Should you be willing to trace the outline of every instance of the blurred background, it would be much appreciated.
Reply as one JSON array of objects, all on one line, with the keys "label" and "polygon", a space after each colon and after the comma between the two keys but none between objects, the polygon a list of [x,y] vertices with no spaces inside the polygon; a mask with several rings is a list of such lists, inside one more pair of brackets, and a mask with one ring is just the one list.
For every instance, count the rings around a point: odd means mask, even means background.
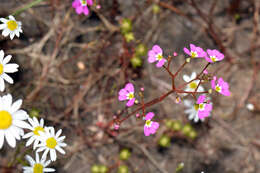
[{"label": "blurred background", "polygon": [[[15,100],[20,98],[24,99],[23,108],[32,115],[45,119],[47,124],[63,130],[68,145],[65,149],[67,155],[58,155],[58,160],[50,165],[60,173],[103,173],[108,172],[129,173],[202,173],[260,173],[260,115],[260,78],[259,74],[260,64],[259,14],[260,2],[256,0],[104,0],[97,0],[91,8],[88,16],[77,14],[71,5],[72,0],[46,0],[20,14],[16,19],[22,22],[23,35],[13,40],[0,36],[0,48],[14,57],[12,61],[20,65],[19,72],[10,75],[15,81],[15,85],[7,85],[5,93],[12,93]],[[128,82],[133,82],[137,90],[144,86],[144,102],[150,101],[171,89],[171,79],[163,69],[159,69],[147,62],[147,51],[155,44],[160,45],[166,57],[176,51],[179,55],[172,60],[171,68],[173,72],[186,60],[182,47],[189,47],[190,42],[205,49],[217,49],[226,55],[224,60],[211,66],[208,70],[216,73],[229,83],[232,94],[229,98],[214,93],[210,96],[213,103],[213,110],[210,118],[203,122],[195,123],[189,120],[184,112],[186,108],[183,104],[175,104],[176,95],[172,95],[160,103],[148,108],[147,111],[153,111],[156,115],[154,120],[160,122],[160,127],[155,135],[146,138],[143,133],[144,121],[133,116],[122,123],[118,132],[111,125],[114,116],[124,117],[135,108],[125,109],[125,103],[118,101],[118,92]],[[22,172],[22,167],[25,163],[24,154],[34,155],[31,149],[22,147],[26,141],[18,142],[19,150],[13,149],[6,145],[0,152],[0,173]],[[0,0],[0,17],[6,17],[27,4],[30,0]],[[200,59],[188,64],[180,74],[177,80],[178,85],[183,83],[182,75],[186,74],[190,76],[193,71],[199,73],[207,63]],[[203,87],[209,90],[210,84]],[[13,166],[7,167],[11,161]]]}]

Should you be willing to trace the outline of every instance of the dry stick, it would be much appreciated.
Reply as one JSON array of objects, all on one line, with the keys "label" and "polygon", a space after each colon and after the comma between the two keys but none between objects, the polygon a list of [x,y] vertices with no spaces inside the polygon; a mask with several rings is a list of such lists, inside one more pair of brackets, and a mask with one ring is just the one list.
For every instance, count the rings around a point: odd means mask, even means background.
[{"label": "dry stick", "polygon": [[[35,89],[27,96],[26,100],[31,101],[36,97],[39,92],[43,87],[43,86],[46,81],[47,76],[49,71],[50,65],[51,63],[57,55],[58,53],[58,49],[60,45],[60,41],[61,41],[64,30],[61,30],[56,41],[54,49],[50,59],[49,60],[44,66],[39,80],[39,83]],[[65,25],[66,25],[68,19],[71,11],[67,11],[69,12],[67,13],[62,24]]]},{"label": "dry stick", "polygon": [[255,51],[254,47],[255,47],[258,40],[259,30],[258,30],[259,12],[260,5],[259,1],[257,1],[253,4],[255,5],[255,9],[253,21],[253,36],[251,42],[251,63],[253,67],[253,73],[251,79],[251,80],[247,89],[242,96],[238,105],[238,107],[243,107],[245,102],[247,99],[249,95],[253,88],[254,84],[256,80],[257,74],[259,70],[256,63],[257,63],[254,56],[255,56]]}]

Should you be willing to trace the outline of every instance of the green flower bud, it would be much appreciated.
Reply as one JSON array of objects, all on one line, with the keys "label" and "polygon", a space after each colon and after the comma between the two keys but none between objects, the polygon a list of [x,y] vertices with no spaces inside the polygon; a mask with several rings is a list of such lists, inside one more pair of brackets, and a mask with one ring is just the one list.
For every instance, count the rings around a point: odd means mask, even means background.
[{"label": "green flower bud", "polygon": [[123,160],[127,160],[131,155],[131,153],[128,149],[124,149],[120,151],[120,159]]},{"label": "green flower bud", "polygon": [[159,145],[162,147],[169,147],[171,143],[169,142],[171,142],[170,137],[166,136],[167,135],[162,135],[159,140]]},{"label": "green flower bud", "polygon": [[124,20],[123,18],[120,28],[122,33],[125,34],[132,31],[132,23],[130,19],[125,18]]},{"label": "green flower bud", "polygon": [[130,60],[131,64],[134,68],[139,67],[143,66],[142,65],[142,59],[139,57],[134,55]]},{"label": "green flower bud", "polygon": [[193,141],[197,136],[197,132],[195,130],[191,130],[188,135],[188,137],[192,139]]},{"label": "green flower bud", "polygon": [[40,111],[38,109],[34,108],[32,108],[29,113],[29,115],[32,119],[34,117],[38,118],[39,116]]},{"label": "green flower bud", "polygon": [[91,168],[91,173],[99,173],[99,166],[97,165],[93,165]]},{"label": "green flower bud", "polygon": [[136,50],[135,51],[137,56],[145,56],[147,53],[147,49],[145,45],[143,44],[139,44],[136,48]]},{"label": "green flower bud", "polygon": [[118,167],[118,173],[128,173],[128,167],[126,165],[122,165]]},{"label": "green flower bud", "polygon": [[167,120],[166,120],[165,124],[167,128],[172,128],[174,121],[169,119]]},{"label": "green flower bud", "polygon": [[177,173],[181,171],[184,167],[184,163],[183,162],[179,164],[178,165],[175,172]]},{"label": "green flower bud", "polygon": [[99,173],[107,173],[108,172],[108,168],[104,165],[100,165],[99,168]]},{"label": "green flower bud", "polygon": [[160,11],[160,7],[156,4],[154,4],[152,8],[154,14],[158,14]]},{"label": "green flower bud", "polygon": [[172,125],[172,130],[176,131],[180,131],[182,127],[182,125],[180,121],[174,121]]},{"label": "green flower bud", "polygon": [[124,36],[126,40],[126,42],[130,42],[134,40],[135,40],[135,38],[133,32],[127,32],[129,33],[125,33]]},{"label": "green flower bud", "polygon": [[186,124],[182,129],[182,133],[187,136],[188,136],[191,130],[192,130],[192,126],[190,124]]}]

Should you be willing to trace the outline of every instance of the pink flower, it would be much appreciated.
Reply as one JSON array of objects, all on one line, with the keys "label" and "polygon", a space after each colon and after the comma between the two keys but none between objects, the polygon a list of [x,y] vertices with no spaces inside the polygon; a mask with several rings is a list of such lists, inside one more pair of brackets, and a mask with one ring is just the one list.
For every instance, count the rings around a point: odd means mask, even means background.
[{"label": "pink flower", "polygon": [[218,61],[220,61],[224,59],[224,54],[220,53],[219,51],[215,49],[213,50],[207,49],[208,57],[206,54],[205,58],[208,62],[212,63]]},{"label": "pink flower", "polygon": [[148,112],[150,113],[147,113],[144,119],[146,120],[144,127],[144,132],[145,136],[150,136],[151,134],[155,134],[158,128],[159,128],[159,124],[160,123],[156,122],[150,120],[154,117],[154,113],[152,112]]},{"label": "pink flower", "polygon": [[190,56],[192,57],[190,58],[204,58],[206,54],[206,53],[202,48],[198,47],[194,46],[196,45],[190,44],[190,50],[188,50],[185,46],[184,48],[184,52]]},{"label": "pink flower", "polygon": [[178,56],[177,52],[175,52],[174,51],[173,56]]},{"label": "pink flower", "polygon": [[128,103],[127,101],[126,106],[130,107],[133,106],[134,102],[135,102],[134,91],[134,87],[132,83],[129,83],[125,85],[125,88],[121,89],[119,92],[118,100],[121,101],[128,100]]},{"label": "pink flower", "polygon": [[164,59],[162,53],[163,55],[163,52],[161,48],[157,45],[154,45],[152,49],[153,50],[149,50],[148,55],[148,62],[151,63],[155,63],[153,62],[158,61],[156,65],[157,68],[159,68],[163,66],[166,61],[166,59]]},{"label": "pink flower", "polygon": [[209,116],[212,109],[212,104],[210,102],[206,102],[206,97],[205,95],[201,95],[197,100],[197,104],[195,104],[196,109],[198,109],[198,116],[200,119],[204,119],[204,118]]},{"label": "pink flower", "polygon": [[228,96],[230,96],[229,86],[227,82],[226,82],[221,78],[219,78],[217,84],[216,83],[217,78],[218,77],[214,76],[212,81],[211,82],[212,89],[216,90],[218,92],[223,95]]},{"label": "pink flower", "polygon": [[76,9],[76,13],[78,14],[82,14],[83,12],[86,16],[90,13],[89,12],[87,5],[91,6],[93,5],[93,1],[91,0],[74,0],[72,4],[72,7]]}]

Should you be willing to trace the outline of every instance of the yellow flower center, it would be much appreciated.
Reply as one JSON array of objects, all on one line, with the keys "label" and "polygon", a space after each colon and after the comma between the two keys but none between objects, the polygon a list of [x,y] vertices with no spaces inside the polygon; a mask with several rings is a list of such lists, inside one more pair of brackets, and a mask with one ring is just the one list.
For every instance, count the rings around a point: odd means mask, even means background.
[{"label": "yellow flower center", "polygon": [[0,111],[0,130],[4,129],[8,129],[12,124],[12,117],[10,113],[6,111]]},{"label": "yellow flower center", "polygon": [[37,126],[36,128],[35,126],[33,133],[38,136],[40,136],[39,131],[45,132],[43,127],[39,126]]},{"label": "yellow flower center", "polygon": [[216,62],[217,60],[218,59],[214,56],[212,56],[210,57],[213,62]]},{"label": "yellow flower center", "polygon": [[191,58],[194,58],[198,56],[199,55],[195,52],[191,51]]},{"label": "yellow flower center", "polygon": [[191,82],[189,85],[190,88],[192,89],[196,89],[197,87],[197,83],[195,82]]},{"label": "yellow flower center", "polygon": [[56,147],[57,143],[56,139],[52,137],[50,139],[49,137],[46,141],[46,146],[49,148],[54,149]]},{"label": "yellow flower center", "polygon": [[43,165],[39,163],[35,163],[37,164],[34,164],[33,171],[33,173],[43,173]]},{"label": "yellow flower center", "polygon": [[87,4],[86,0],[81,0],[81,4],[84,6],[88,5]]},{"label": "yellow flower center", "polygon": [[204,109],[204,104],[202,103],[200,104],[199,105],[199,109],[202,110]]},{"label": "yellow flower center", "polygon": [[134,98],[134,94],[133,93],[129,93],[128,96],[129,101],[130,100]]},{"label": "yellow flower center", "polygon": [[12,31],[15,31],[13,30],[17,29],[18,25],[16,21],[12,20],[11,20],[7,22],[7,28]]},{"label": "yellow flower center", "polygon": [[146,120],[145,124],[147,124],[145,125],[150,127],[152,122],[151,120]]},{"label": "yellow flower center", "polygon": [[194,108],[196,111],[201,110],[205,109],[204,108],[204,103],[200,103],[202,104],[194,104]]},{"label": "yellow flower center", "polygon": [[215,89],[217,92],[221,92],[221,87],[217,85],[215,88]]},{"label": "yellow flower center", "polygon": [[199,108],[199,104],[194,104],[194,108],[197,112]]},{"label": "yellow flower center", "polygon": [[2,64],[0,64],[0,75],[4,72],[4,68]]},{"label": "yellow flower center", "polygon": [[162,54],[158,54],[156,57],[157,60],[159,61],[163,59],[163,58]]}]

